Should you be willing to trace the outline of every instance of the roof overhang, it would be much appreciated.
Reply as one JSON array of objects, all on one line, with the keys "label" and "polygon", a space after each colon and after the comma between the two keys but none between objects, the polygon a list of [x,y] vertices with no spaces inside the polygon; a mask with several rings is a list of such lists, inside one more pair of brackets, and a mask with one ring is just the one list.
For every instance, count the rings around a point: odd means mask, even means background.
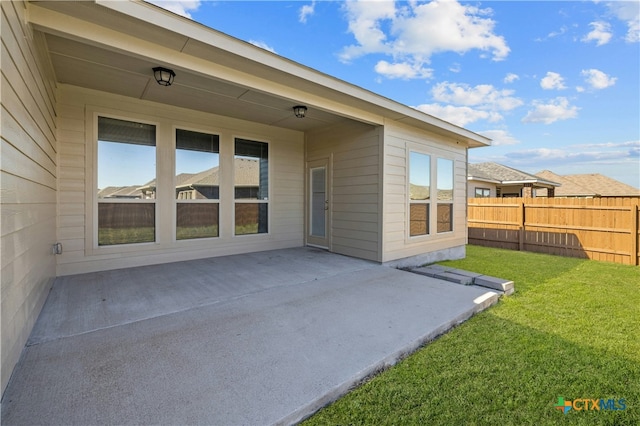
[{"label": "roof overhang", "polygon": [[561,186],[561,184],[549,181],[537,179],[532,179],[530,180],[522,180],[502,181],[501,184],[504,185],[519,185],[530,184],[538,188],[552,188]]},{"label": "roof overhang", "polygon": [[[307,131],[328,126],[346,120],[353,120],[373,125],[384,125],[390,122],[402,123],[456,140],[470,147],[488,146],[490,139],[374,93],[312,69],[147,3],[137,0],[123,1],[95,0],[91,1],[33,1],[28,4],[28,19],[35,29],[44,34],[51,62],[58,82],[231,117],[301,131]],[[157,65],[173,69],[177,75],[173,86],[163,87],[155,83],[151,69]],[[309,107],[305,120],[294,117],[292,107],[298,104]]]},{"label": "roof overhang", "polygon": [[471,181],[486,182],[486,183],[499,184],[501,183],[501,181],[489,178],[472,176],[468,176],[467,180]]}]

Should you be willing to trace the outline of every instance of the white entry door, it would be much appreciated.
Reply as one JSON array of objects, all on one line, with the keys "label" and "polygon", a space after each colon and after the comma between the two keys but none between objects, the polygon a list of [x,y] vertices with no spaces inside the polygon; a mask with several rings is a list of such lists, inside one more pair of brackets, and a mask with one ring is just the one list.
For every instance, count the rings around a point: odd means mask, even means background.
[{"label": "white entry door", "polygon": [[328,160],[318,160],[308,164],[308,210],[308,221],[307,244],[310,245],[325,248],[329,248],[329,215],[330,209]]}]

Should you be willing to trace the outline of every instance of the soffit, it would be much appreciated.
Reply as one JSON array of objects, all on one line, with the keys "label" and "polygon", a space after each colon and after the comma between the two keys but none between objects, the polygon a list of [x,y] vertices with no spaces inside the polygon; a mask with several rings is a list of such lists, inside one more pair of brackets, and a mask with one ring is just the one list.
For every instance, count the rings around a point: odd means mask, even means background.
[{"label": "soffit", "polygon": [[263,93],[252,89],[201,75],[188,70],[172,67],[177,75],[173,85],[168,87],[158,85],[153,77],[151,69],[159,64],[149,60],[114,51],[108,46],[100,47],[50,34],[45,34],[52,65],[58,81],[63,83],[190,109],[302,131],[306,131],[344,121],[344,117],[310,107],[306,119],[298,119],[293,114],[292,108],[298,101]]}]

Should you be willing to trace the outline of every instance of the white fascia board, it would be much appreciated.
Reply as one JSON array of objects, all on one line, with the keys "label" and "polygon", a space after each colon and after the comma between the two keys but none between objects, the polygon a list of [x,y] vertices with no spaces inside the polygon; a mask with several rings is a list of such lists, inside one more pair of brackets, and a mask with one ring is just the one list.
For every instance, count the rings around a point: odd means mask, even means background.
[{"label": "white fascia board", "polygon": [[468,181],[474,181],[490,183],[497,184],[501,184],[502,182],[498,180],[486,178],[472,176],[468,176]]},{"label": "white fascia board", "polygon": [[506,181],[502,181],[502,184],[506,185],[515,184],[523,184],[527,183],[536,184],[540,186],[550,187],[554,187],[561,186],[561,184],[549,181],[542,180],[538,179],[532,179],[528,180],[524,180]]},{"label": "white fascia board", "polygon": [[[393,116],[392,119],[402,121],[406,120],[419,127],[426,125],[433,126],[452,134],[453,137],[461,137],[467,141],[471,147],[490,146],[491,139],[422,112],[410,107],[300,64],[195,22],[187,18],[172,13],[151,4],[138,0],[124,1],[102,0],[95,0],[96,4],[119,12],[155,26],[166,28],[197,41],[262,64],[277,70],[314,83],[332,91],[336,91],[354,98],[358,101],[367,103],[384,109]],[[383,112],[374,115],[388,116]],[[307,99],[301,95],[296,99]],[[381,120],[375,124],[384,124]]]}]

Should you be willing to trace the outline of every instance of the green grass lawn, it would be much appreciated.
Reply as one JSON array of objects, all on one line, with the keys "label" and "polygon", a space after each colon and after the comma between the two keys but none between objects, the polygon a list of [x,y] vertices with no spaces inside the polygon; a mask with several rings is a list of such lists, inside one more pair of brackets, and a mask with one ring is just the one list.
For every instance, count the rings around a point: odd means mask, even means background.
[{"label": "green grass lawn", "polygon": [[[523,252],[468,246],[467,259],[442,264],[515,281],[516,293],[501,300],[499,304],[479,314],[374,378],[309,419],[306,424],[313,425],[389,424],[460,425],[640,425],[640,267]],[[626,410],[570,410],[566,415],[554,408],[559,396],[566,400],[585,399],[625,399]]]}]

